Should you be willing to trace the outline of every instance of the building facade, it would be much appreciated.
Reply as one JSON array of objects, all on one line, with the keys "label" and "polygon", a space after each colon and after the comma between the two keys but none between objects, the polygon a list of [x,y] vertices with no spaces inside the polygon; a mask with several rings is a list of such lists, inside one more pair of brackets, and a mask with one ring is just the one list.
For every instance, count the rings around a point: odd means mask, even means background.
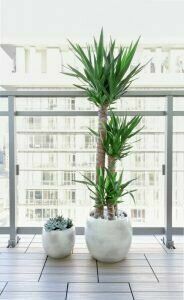
[{"label": "building facade", "polygon": [[[96,108],[84,98],[71,98],[49,97],[47,98],[16,98],[16,107],[17,111],[53,111],[53,117],[29,116],[16,118],[17,162],[20,168],[17,190],[18,194],[18,225],[35,226],[41,226],[46,219],[62,213],[67,216],[73,218],[76,225],[83,226],[87,215],[93,204],[87,189],[75,181],[81,179],[81,173],[95,180],[95,169],[96,143],[95,138],[88,133],[88,127],[95,129],[97,125],[97,117],[62,117],[54,116],[55,111],[77,111],[84,110],[91,111]],[[134,144],[134,150],[130,157],[117,164],[117,168],[120,172],[124,170],[124,180],[137,178],[132,188],[136,188],[136,206],[130,198],[125,198],[121,206],[128,211],[132,218],[134,226],[162,226],[164,221],[164,177],[162,173],[162,166],[165,162],[164,151],[165,143],[164,139],[165,123],[165,116],[143,117],[142,124],[144,128],[139,136],[140,140]],[[42,89],[60,90],[72,88],[73,79],[69,78],[62,73],[68,64],[74,65],[80,69],[73,55],[67,48],[57,47],[1,45],[1,58],[4,66],[0,81],[2,90],[11,89],[27,90]],[[144,88],[182,88],[184,76],[184,46],[172,45],[158,46],[160,45],[146,45],[141,47],[133,63],[137,63],[139,58],[142,63],[149,62],[133,88],[137,89]],[[184,134],[183,121],[181,117],[176,117],[174,121],[174,153],[173,158],[174,168],[173,179],[174,187],[173,191],[174,211],[173,220],[175,226],[181,226],[184,215],[183,201],[184,195],[184,172],[183,168],[184,162]],[[8,126],[6,117],[0,117],[2,133],[0,140],[0,223],[3,226],[8,224],[8,200],[7,196],[8,182]],[[129,99],[125,97],[118,101],[116,110],[137,111],[141,110],[152,111],[161,111],[165,109],[165,98],[149,98],[145,99],[138,97]],[[174,100],[174,107],[178,110],[183,109],[183,99],[179,102]],[[0,110],[7,110],[6,98],[3,103],[1,98]]]}]

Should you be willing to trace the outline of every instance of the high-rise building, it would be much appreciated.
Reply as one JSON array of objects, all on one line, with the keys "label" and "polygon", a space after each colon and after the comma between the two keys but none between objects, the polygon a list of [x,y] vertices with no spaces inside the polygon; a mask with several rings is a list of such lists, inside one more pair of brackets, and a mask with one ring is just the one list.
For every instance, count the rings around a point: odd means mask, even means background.
[{"label": "high-rise building", "polygon": [[[53,111],[53,116],[46,117],[40,116],[16,116],[17,162],[20,168],[17,187],[18,195],[18,225],[35,226],[40,225],[48,218],[61,213],[74,219],[76,225],[84,225],[89,208],[93,206],[93,202],[87,189],[74,180],[81,180],[83,174],[95,181],[95,166],[96,144],[95,137],[89,134],[88,127],[95,129],[97,125],[97,117],[62,116],[54,116],[56,111],[77,111],[84,110],[91,111],[96,108],[85,99],[77,97],[69,98],[54,97],[38,98],[16,98],[16,111]],[[119,171],[124,170],[124,180],[137,178],[132,187],[138,190],[135,194],[136,205],[127,197],[121,206],[126,208],[131,216],[134,224],[140,226],[162,226],[164,221],[164,177],[162,173],[162,166],[165,162],[164,153],[164,144],[165,116],[149,116],[142,119],[143,130],[134,146],[132,155],[117,165]],[[71,52],[60,47],[42,47],[38,45],[29,47],[20,45],[1,45],[1,57],[6,67],[1,80],[1,89],[35,90],[50,89],[55,90],[71,89],[73,80],[63,74],[64,68],[68,63],[79,68]],[[151,59],[133,88],[179,88],[183,85],[184,71],[184,47],[177,45],[156,46],[152,45],[143,45],[135,59],[136,64],[139,56],[142,63]],[[173,176],[174,184],[173,196],[174,200],[174,222],[176,226],[181,225],[184,215],[184,209],[182,205],[182,200],[184,196],[184,172],[183,168],[184,156],[184,137],[183,122],[179,116],[176,123],[174,119],[174,172]],[[7,119],[2,119],[1,126],[3,134],[0,140],[0,187],[0,217],[0,222],[3,226],[7,219],[8,207],[7,191],[8,173],[8,142]],[[142,98],[138,97],[129,99],[125,98],[119,100],[116,109],[122,111],[145,111],[165,111],[165,98]],[[176,110],[183,109],[182,102],[175,101]]]}]

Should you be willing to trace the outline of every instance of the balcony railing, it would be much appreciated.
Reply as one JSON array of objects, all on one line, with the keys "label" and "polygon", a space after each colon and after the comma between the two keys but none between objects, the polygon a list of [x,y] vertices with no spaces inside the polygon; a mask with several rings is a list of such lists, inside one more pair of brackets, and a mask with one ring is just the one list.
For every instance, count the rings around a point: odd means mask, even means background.
[{"label": "balcony railing", "polygon": [[[14,247],[17,242],[18,234],[26,234],[41,233],[42,227],[37,225],[37,221],[58,213],[58,205],[67,212],[68,203],[76,208],[76,222],[81,217],[88,205],[75,203],[75,198],[79,188],[71,184],[78,171],[94,171],[95,140],[85,139],[87,128],[94,124],[97,111],[90,105],[86,107],[80,104],[85,96],[84,92],[76,91],[0,91],[0,119],[4,117],[7,119],[9,141],[7,154],[0,149],[5,158],[0,160],[0,179],[2,178],[1,173],[9,172],[8,183],[9,203],[8,214],[9,222],[0,228],[0,233],[10,234],[9,246]],[[184,91],[165,90],[155,91],[129,91],[115,109],[116,113],[121,116],[133,116],[137,114],[142,116],[148,121],[153,123],[153,127],[142,134],[144,146],[136,148],[134,152],[137,156],[133,162],[133,155],[131,162],[125,162],[126,170],[130,176],[137,171],[138,177],[138,191],[144,189],[145,199],[140,199],[149,202],[148,198],[156,201],[152,208],[150,203],[147,215],[147,221],[145,221],[145,210],[144,205],[130,209],[131,205],[127,207],[133,217],[142,226],[133,226],[134,234],[164,234],[163,242],[171,249],[174,245],[172,234],[182,234],[184,228],[173,225],[173,192],[179,193],[184,189],[180,180],[175,180],[180,187],[173,190],[173,173],[181,172],[183,176],[182,159],[184,163],[184,143],[183,139],[184,127],[178,131],[181,136],[181,146],[175,147],[174,138],[174,118],[184,117],[184,108],[178,102],[183,103]],[[154,159],[149,153],[155,154],[155,170],[144,162],[141,166],[140,161],[144,154],[148,156],[148,163]],[[150,226],[149,222],[151,215],[160,213],[161,224],[155,219],[154,226]],[[177,165],[179,169],[173,169],[173,154],[176,161],[178,153],[182,155]],[[42,128],[39,120],[43,117],[47,117],[48,122]],[[80,225],[75,228],[80,235],[84,232],[84,227]],[[155,189],[151,198],[151,188],[154,183],[161,184]],[[37,181],[38,177],[42,188],[35,182],[36,189],[31,183],[31,179]],[[35,151],[38,159],[33,167],[32,162]],[[57,160],[60,155],[66,155],[69,151],[71,156],[62,156],[62,163]],[[2,101],[7,101],[7,108],[1,109]],[[0,195],[0,203],[3,207],[1,198],[3,194],[3,180]],[[71,99],[71,105],[63,105],[66,99]],[[136,109],[131,105],[132,98],[137,102]],[[75,120],[76,117],[83,117],[83,124]],[[76,156],[80,152],[80,163],[76,164]],[[22,225],[16,218],[22,213]],[[49,153],[57,153],[57,156],[50,156],[50,161],[46,163],[49,158]],[[90,163],[86,162],[87,155],[92,155]],[[17,182],[20,175],[21,181],[19,191]],[[48,107],[44,105],[46,99],[50,99]],[[42,164],[39,154],[45,155]],[[5,167],[8,161],[8,167],[1,168],[1,160]],[[22,183],[26,184],[26,188],[21,190]],[[30,118],[28,125],[23,119]],[[2,216],[4,212],[0,205],[0,213]],[[162,179],[164,183],[163,194],[161,183]],[[59,136],[62,132],[63,139],[59,140]],[[118,167],[120,171],[123,166],[119,163]],[[58,197],[58,192],[62,192],[63,196]],[[60,121],[65,117],[65,125]],[[150,146],[151,137],[155,139]],[[145,180],[145,174],[149,174],[148,179]],[[83,190],[83,197],[88,196]],[[20,197],[21,192],[27,194]],[[157,117],[162,121],[157,123]],[[144,222],[149,224],[149,226],[144,226]],[[181,203],[181,217],[183,208]],[[27,222],[33,218],[34,222]],[[0,138],[0,147],[3,143]],[[177,199],[183,198],[180,194]],[[21,197],[26,198],[23,202]],[[140,198],[144,195],[140,193]]]}]

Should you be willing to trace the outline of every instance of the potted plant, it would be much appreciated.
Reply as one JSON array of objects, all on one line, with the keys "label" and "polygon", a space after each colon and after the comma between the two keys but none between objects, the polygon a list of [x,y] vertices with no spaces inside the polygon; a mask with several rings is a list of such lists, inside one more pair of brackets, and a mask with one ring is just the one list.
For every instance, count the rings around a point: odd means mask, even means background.
[{"label": "potted plant", "polygon": [[42,237],[43,247],[47,255],[53,258],[62,258],[67,256],[70,255],[73,249],[75,241],[75,228],[73,224],[71,219],[67,218],[66,220],[63,216],[58,216],[54,218],[51,218],[45,223],[43,228]]},{"label": "potted plant", "polygon": [[137,127],[142,119],[138,115],[129,120],[125,117],[121,119],[113,113],[113,106],[117,99],[124,95],[137,74],[144,68],[139,64],[133,67],[130,65],[135,54],[139,40],[127,47],[116,47],[116,42],[111,40],[109,46],[105,47],[102,29],[99,40],[94,39],[94,46],[86,45],[86,51],[78,44],[74,44],[70,42],[71,48],[83,67],[83,72],[69,65],[70,72],[65,74],[73,76],[82,81],[81,85],[77,84],[76,87],[85,91],[88,99],[98,107],[98,131],[96,132],[91,128],[90,133],[95,135],[97,139],[96,166],[96,181],[94,182],[84,176],[84,180],[79,182],[86,184],[91,193],[91,197],[95,202],[95,209],[91,212],[86,225],[85,235],[88,248],[92,256],[100,261],[113,262],[122,260],[126,255],[129,250],[131,244],[132,232],[130,221],[126,213],[118,210],[118,203],[122,202],[122,197],[128,194],[133,197],[134,190],[127,190],[128,185],[133,181],[124,182],[122,172],[119,176],[116,170],[116,161],[125,157],[129,154],[132,147],[130,141],[141,129]]}]

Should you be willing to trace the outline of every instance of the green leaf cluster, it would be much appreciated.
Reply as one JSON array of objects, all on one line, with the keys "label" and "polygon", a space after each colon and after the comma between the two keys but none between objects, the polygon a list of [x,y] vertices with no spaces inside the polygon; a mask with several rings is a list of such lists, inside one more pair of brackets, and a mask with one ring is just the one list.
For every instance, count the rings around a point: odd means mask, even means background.
[{"label": "green leaf cluster", "polygon": [[81,85],[79,84],[74,86],[85,91],[89,100],[99,107],[106,105],[108,106],[112,104],[125,93],[131,84],[135,80],[135,76],[142,70],[143,66],[138,64],[134,67],[130,68],[134,56],[138,45],[139,39],[134,43],[133,42],[127,47],[116,47],[116,42],[111,40],[108,47],[105,46],[103,32],[102,28],[98,43],[94,37],[94,45],[87,45],[85,50],[78,44],[74,44],[69,41],[72,51],[83,66],[83,70],[79,71],[78,69],[68,65],[70,72],[65,72],[65,74],[75,77],[81,81]]},{"label": "green leaf cluster", "polygon": [[117,160],[119,160],[125,157],[129,154],[133,144],[128,141],[134,136],[138,134],[142,129],[143,128],[140,128],[136,130],[137,126],[139,125],[142,118],[143,117],[137,116],[133,117],[130,121],[128,121],[126,116],[122,119],[117,116],[112,112],[111,113],[110,118],[108,122],[107,122],[105,126],[106,132],[105,138],[102,141],[103,146],[106,153],[108,155],[116,159]]},{"label": "green leaf cluster", "polygon": [[111,204],[115,205],[122,202],[124,201],[120,198],[128,194],[134,199],[133,193],[135,189],[131,190],[127,190],[128,185],[135,179],[124,182],[123,181],[123,172],[118,176],[117,172],[112,173],[106,168],[105,169],[99,168],[97,170],[97,182],[94,182],[87,177],[83,175],[82,175],[85,180],[81,181],[76,180],[77,182],[85,184],[90,192],[91,192],[91,196],[90,196],[95,202],[95,207],[98,207],[107,206]]}]

